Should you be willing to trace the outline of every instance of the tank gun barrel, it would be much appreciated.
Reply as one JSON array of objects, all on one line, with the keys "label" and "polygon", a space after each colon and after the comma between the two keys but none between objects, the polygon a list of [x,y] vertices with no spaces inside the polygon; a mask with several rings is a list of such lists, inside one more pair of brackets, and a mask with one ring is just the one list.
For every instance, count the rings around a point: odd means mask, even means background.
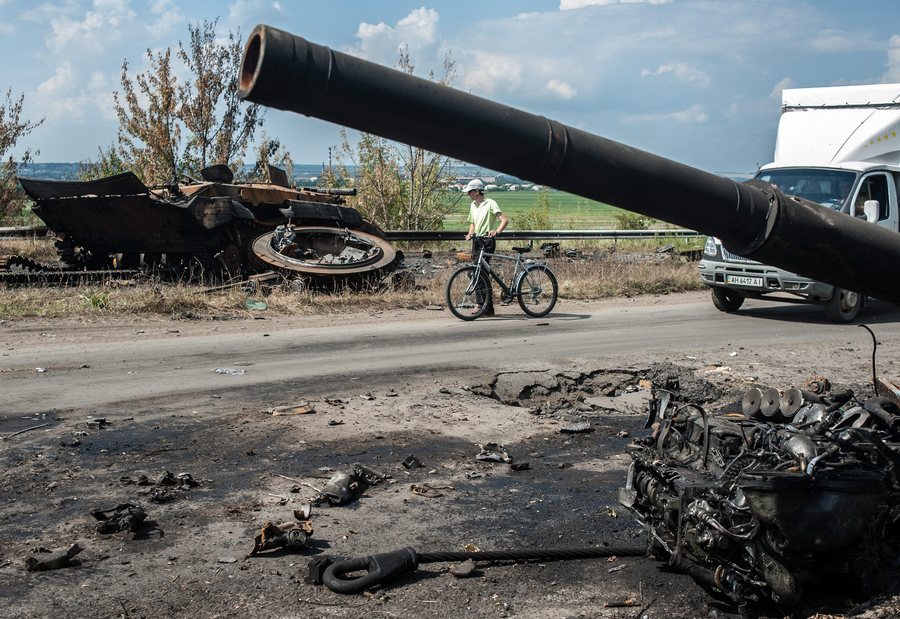
[{"label": "tank gun barrel", "polygon": [[900,264],[900,235],[793,196],[787,197],[765,182],[738,183],[536,115],[332,50],[271,26],[258,25],[246,42],[239,78],[239,97],[253,102],[314,117],[412,145],[721,238],[729,251],[839,286],[900,304],[895,265]]}]

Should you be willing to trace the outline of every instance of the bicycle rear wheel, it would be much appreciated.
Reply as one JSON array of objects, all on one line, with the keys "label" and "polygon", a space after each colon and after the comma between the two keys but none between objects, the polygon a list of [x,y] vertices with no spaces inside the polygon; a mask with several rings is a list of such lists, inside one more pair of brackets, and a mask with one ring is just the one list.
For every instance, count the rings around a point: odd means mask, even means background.
[{"label": "bicycle rear wheel", "polygon": [[485,311],[491,297],[491,291],[490,284],[484,276],[477,276],[478,270],[475,266],[466,265],[452,273],[446,287],[446,299],[449,309],[457,318],[468,321],[480,317]]},{"label": "bicycle rear wheel", "polygon": [[520,275],[516,283],[515,290],[520,306],[525,313],[532,317],[542,317],[550,313],[556,303],[558,294],[558,285],[555,276],[546,265],[531,265]]}]

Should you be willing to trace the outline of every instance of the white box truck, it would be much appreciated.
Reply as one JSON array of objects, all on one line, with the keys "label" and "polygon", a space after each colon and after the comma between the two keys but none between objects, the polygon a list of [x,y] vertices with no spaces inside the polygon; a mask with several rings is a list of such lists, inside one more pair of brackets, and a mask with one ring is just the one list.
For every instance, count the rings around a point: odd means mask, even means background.
[{"label": "white box truck", "polygon": [[[900,83],[856,86],[794,89],[783,90],[782,114],[778,126],[774,161],[760,168],[755,178],[776,186],[785,194],[798,196],[899,232],[898,197],[900,190]],[[839,288],[744,258],[727,251],[715,237],[708,237],[699,266],[701,278],[711,289],[713,304],[721,311],[736,312],[747,298],[762,298],[794,302],[823,304],[828,318],[836,322],[849,322],[855,319],[864,305],[864,296],[850,290]]]}]

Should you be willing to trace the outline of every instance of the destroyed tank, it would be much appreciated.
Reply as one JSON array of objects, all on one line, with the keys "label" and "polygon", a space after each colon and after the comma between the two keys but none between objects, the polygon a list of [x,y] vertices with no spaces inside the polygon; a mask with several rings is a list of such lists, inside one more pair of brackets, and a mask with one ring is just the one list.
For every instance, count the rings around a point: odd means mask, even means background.
[{"label": "destroyed tank", "polygon": [[[255,103],[308,115],[429,150],[715,236],[733,253],[894,303],[900,303],[896,266],[900,261],[900,235],[798,197],[786,195],[772,185],[758,181],[739,183],[538,116],[343,54],[263,24],[253,31],[245,46],[239,85],[240,97]],[[830,569],[870,574],[882,567],[891,572],[897,547],[900,494],[900,406],[882,399],[864,406],[874,412],[863,420],[857,405],[840,408],[847,400],[811,397],[810,419],[799,429],[789,419],[778,425],[740,413],[709,414],[697,404],[667,399],[648,423],[656,433],[639,446],[621,499],[648,528],[649,550],[739,605],[767,599],[792,606],[802,599],[804,587]]]},{"label": "destroyed tank", "polygon": [[[187,183],[148,187],[130,172],[91,181],[59,181],[19,178],[25,192],[35,203],[33,211],[56,235],[60,259],[66,269],[95,270],[144,266],[179,275],[196,271],[204,274],[241,276],[266,268],[318,278],[342,278],[390,269],[399,258],[378,227],[364,219],[356,209],[345,206],[345,196],[355,193],[349,189],[292,188],[284,171],[270,165],[268,169],[270,183],[236,183],[228,166],[216,164],[201,171],[202,180],[188,179]],[[293,245],[274,246],[275,231],[293,238]]]}]

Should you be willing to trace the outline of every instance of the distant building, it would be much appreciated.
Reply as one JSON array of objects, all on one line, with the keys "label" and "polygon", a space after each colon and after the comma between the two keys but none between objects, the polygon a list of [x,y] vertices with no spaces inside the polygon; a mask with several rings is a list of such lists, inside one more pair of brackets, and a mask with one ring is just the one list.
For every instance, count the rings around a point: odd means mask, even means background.
[{"label": "distant building", "polygon": [[496,176],[466,176],[464,177],[457,177],[455,182],[464,186],[470,181],[476,179],[480,179],[486,185],[490,183],[496,183]]}]

